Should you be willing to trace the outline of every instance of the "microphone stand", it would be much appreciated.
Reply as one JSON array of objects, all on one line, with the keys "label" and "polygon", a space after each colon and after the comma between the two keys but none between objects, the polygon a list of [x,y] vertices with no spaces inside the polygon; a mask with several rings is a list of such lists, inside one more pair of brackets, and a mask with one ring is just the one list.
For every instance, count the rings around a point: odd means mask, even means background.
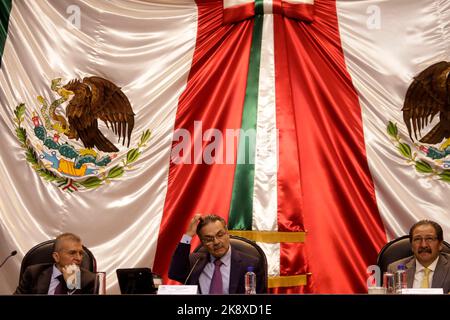
[{"label": "microphone stand", "polygon": [[184,285],[186,285],[192,273],[199,261],[200,261],[201,257],[199,257],[194,264],[189,273],[184,283]]},{"label": "microphone stand", "polygon": [[17,254],[17,251],[15,250],[11,252],[4,260],[0,265],[0,268],[6,263],[9,258]]}]

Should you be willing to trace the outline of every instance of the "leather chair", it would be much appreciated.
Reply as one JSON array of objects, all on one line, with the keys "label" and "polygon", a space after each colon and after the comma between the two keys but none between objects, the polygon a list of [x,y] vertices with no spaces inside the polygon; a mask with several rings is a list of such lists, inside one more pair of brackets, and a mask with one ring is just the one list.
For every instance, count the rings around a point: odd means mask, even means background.
[{"label": "leather chair", "polygon": [[[54,246],[55,240],[53,239],[38,244],[30,249],[25,255],[22,261],[21,265],[20,274],[20,279],[28,266],[36,264],[49,263],[53,263],[54,261],[52,255],[54,250]],[[96,272],[97,269],[96,260],[94,256],[90,250],[83,246],[84,253],[82,262],[81,267],[86,269],[92,272]]]},{"label": "leather chair", "polygon": [[[381,249],[378,255],[377,260],[377,264],[380,268],[382,273],[386,271],[389,264],[397,260],[405,258],[414,255],[411,249],[411,245],[409,235],[404,235],[389,242]],[[442,252],[450,254],[450,244],[443,240],[443,245]]]},{"label": "leather chair", "polygon": [[[257,243],[248,239],[238,236],[230,235],[230,244],[233,250],[237,250],[252,256],[258,259],[258,268],[263,271],[264,283],[263,292],[267,292],[268,284],[268,268],[267,259],[265,254],[263,250],[259,247]],[[193,252],[207,252],[206,248],[200,244]]]}]

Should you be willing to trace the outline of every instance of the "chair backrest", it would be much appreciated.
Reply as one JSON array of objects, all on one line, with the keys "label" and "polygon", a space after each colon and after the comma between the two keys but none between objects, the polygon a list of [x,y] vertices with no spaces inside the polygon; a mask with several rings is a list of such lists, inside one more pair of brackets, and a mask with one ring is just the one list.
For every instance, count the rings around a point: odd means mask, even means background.
[{"label": "chair backrest", "polygon": [[[378,255],[377,260],[377,264],[380,268],[382,273],[387,270],[388,265],[397,260],[405,258],[413,255],[410,242],[409,235],[404,235],[389,242],[381,249]],[[449,253],[450,255],[450,244],[443,240],[443,245],[442,252]]]},{"label": "chair backrest", "polygon": [[[233,250],[237,250],[241,252],[245,253],[258,259],[258,268],[263,271],[263,283],[264,281],[263,291],[267,293],[268,281],[268,267],[266,255],[259,245],[255,242],[245,238],[238,236],[230,235],[230,244]],[[207,251],[205,247],[200,244],[193,252],[202,252]]]},{"label": "chair backrest", "polygon": [[[49,263],[53,263],[54,261],[52,255],[54,250],[54,246],[55,240],[53,239],[38,244],[30,249],[25,255],[21,263],[20,276],[21,278],[23,273],[28,266],[36,264]],[[86,269],[92,272],[96,272],[97,267],[95,258],[91,251],[84,246],[83,247],[84,254],[82,262],[81,267]]]}]

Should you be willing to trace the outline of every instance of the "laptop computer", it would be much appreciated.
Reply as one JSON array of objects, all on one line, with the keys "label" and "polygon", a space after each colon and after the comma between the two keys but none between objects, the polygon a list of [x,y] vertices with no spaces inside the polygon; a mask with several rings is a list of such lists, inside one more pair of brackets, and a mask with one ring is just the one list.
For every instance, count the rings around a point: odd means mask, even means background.
[{"label": "laptop computer", "polygon": [[116,272],[120,288],[121,294],[155,294],[157,290],[154,284],[153,275],[150,268],[126,268],[122,269],[117,269]]}]

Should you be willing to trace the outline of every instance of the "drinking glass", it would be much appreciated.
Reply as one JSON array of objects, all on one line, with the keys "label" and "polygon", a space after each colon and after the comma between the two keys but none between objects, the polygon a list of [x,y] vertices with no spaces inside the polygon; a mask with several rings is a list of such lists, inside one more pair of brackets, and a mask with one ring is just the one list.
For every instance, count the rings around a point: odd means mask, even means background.
[{"label": "drinking glass", "polygon": [[391,294],[395,293],[395,278],[393,273],[388,272],[384,272],[383,277],[383,287],[386,288],[386,292],[387,294]]}]

